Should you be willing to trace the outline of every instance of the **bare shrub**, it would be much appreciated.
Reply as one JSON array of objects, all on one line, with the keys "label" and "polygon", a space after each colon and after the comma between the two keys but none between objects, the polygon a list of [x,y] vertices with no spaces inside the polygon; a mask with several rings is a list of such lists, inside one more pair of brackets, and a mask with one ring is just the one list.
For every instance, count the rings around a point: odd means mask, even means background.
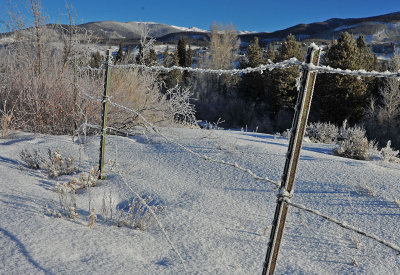
[{"label": "bare shrub", "polygon": [[0,109],[1,136],[3,138],[7,137],[12,131],[14,128],[13,122],[14,114],[14,109],[15,108],[7,109],[7,102],[5,102],[4,101],[3,110]]},{"label": "bare shrub", "polygon": [[97,216],[95,212],[97,210],[94,208],[93,207],[90,211],[89,217],[89,221],[88,226],[89,228],[93,228],[94,225],[96,220],[97,220]]},{"label": "bare shrub", "polygon": [[378,191],[375,186],[374,187],[372,183],[370,183],[363,179],[361,179],[353,188],[356,193],[362,196],[366,196],[375,197],[378,195]]},{"label": "bare shrub", "polygon": [[[119,213],[119,216],[117,220],[117,224],[119,227],[124,226],[136,229],[145,230],[151,226],[155,222],[155,218],[147,208],[145,204],[141,202],[140,198],[134,198],[130,204],[127,210],[121,209]],[[143,198],[156,215],[165,209],[165,207],[153,205],[151,205],[153,200],[150,196],[146,196]]]},{"label": "bare shrub", "polygon": [[97,185],[97,181],[99,177],[99,173],[100,173],[97,168],[92,167],[89,172],[90,173],[81,173],[80,178],[78,179],[74,177],[68,182],[68,186],[75,192],[78,189],[82,189],[90,187],[93,187]]},{"label": "bare shrub", "polygon": [[196,121],[194,105],[190,102],[191,100],[192,93],[189,88],[179,87],[181,86],[175,86],[175,87],[167,90],[166,96],[168,100],[167,101],[169,115],[168,116],[172,118],[175,122],[187,125],[195,125]]},{"label": "bare shrub", "polygon": [[77,212],[76,211],[76,199],[75,192],[72,192],[67,184],[61,184],[57,183],[55,188],[55,192],[58,194],[59,200],[60,205],[62,213],[67,217],[75,220],[78,216]]},{"label": "bare shrub", "polygon": [[[4,47],[0,48],[0,71],[2,75],[0,79],[0,110],[12,110],[13,127],[34,132],[57,134],[71,134],[89,112],[83,108],[85,105],[77,94],[82,75],[74,70],[74,66],[87,64],[88,58],[85,52],[77,46],[82,41],[86,41],[87,33],[81,32],[74,24],[66,28],[52,24],[46,25],[46,18],[39,1],[27,1],[27,5],[20,4],[27,9],[21,11],[17,9],[9,11],[10,19],[9,24],[13,42]],[[25,25],[26,19],[30,14],[33,19],[32,25]],[[11,119],[2,120],[3,127]],[[73,60],[79,60],[79,62],[70,62]]]},{"label": "bare shrub", "polygon": [[391,143],[390,139],[387,143],[386,147],[383,147],[380,151],[381,156],[383,161],[390,162],[399,162],[400,160],[398,157],[399,153],[399,150],[395,150],[391,148]]},{"label": "bare shrub", "polygon": [[[117,69],[113,71],[111,78],[111,100],[128,108],[132,108],[141,114],[150,122],[157,124],[161,124],[166,121],[166,107],[167,105],[163,96],[160,92],[160,84],[158,83],[156,74],[143,72],[137,69],[125,70],[127,69]],[[109,122],[111,126],[118,128],[131,128],[138,125],[143,125],[143,121],[136,115],[111,106],[109,112]]]},{"label": "bare shrub", "polygon": [[68,175],[73,174],[78,170],[74,162],[74,158],[71,156],[64,158],[61,155],[58,149],[54,152],[51,151],[51,149],[48,149],[48,153],[47,158],[41,155],[39,151],[35,150],[34,149],[32,153],[25,149],[20,152],[21,159],[29,168],[36,169],[44,169],[48,176],[53,178],[58,177],[62,175]]},{"label": "bare shrub", "polygon": [[339,133],[339,130],[334,124],[322,122],[318,122],[314,123],[310,123],[307,127],[306,132],[306,136],[309,137],[312,142],[323,143],[327,143],[329,144],[336,143],[337,138]]},{"label": "bare shrub", "polygon": [[[388,140],[391,140],[393,148],[400,149],[400,82],[396,79],[391,79],[388,78],[381,80],[381,85],[377,99],[372,99],[364,119],[364,123],[369,137],[376,139],[381,147],[385,146]],[[393,72],[400,71],[400,55],[397,49],[388,62],[388,70]]]},{"label": "bare shrub", "polygon": [[48,149],[48,158],[43,158],[42,168],[43,166],[43,168],[47,173],[49,177],[58,177],[62,175],[67,175],[74,174],[77,170],[77,168],[74,162],[74,158],[71,155],[65,158],[62,157],[59,150],[58,149],[54,152],[51,151],[51,149]]},{"label": "bare shrub", "polygon": [[113,211],[115,206],[115,202],[113,198],[112,197],[111,192],[107,195],[105,192],[102,199],[102,205],[101,209],[102,214],[102,218],[104,222],[107,222],[108,219],[112,221],[113,221]]},{"label": "bare shrub", "polygon": [[[157,74],[145,72],[137,69],[125,70],[127,69],[114,69],[111,78],[111,92],[112,90],[111,100],[128,108],[133,109],[145,117],[147,121],[160,126],[170,125],[176,123],[194,125],[196,120],[195,115],[194,105],[190,103],[192,93],[189,88],[185,88],[178,86],[170,89],[164,94],[160,92],[162,84],[157,80]],[[121,129],[130,129],[136,126],[146,126],[139,116],[112,106],[109,111],[109,125]]]},{"label": "bare shrub", "polygon": [[21,160],[26,164],[28,168],[35,169],[35,170],[41,168],[41,163],[43,162],[42,157],[40,154],[38,150],[33,150],[33,152],[31,154],[28,150],[24,149],[20,152],[20,154]]},{"label": "bare shrub", "polygon": [[337,146],[333,151],[336,155],[354,159],[364,160],[368,158],[368,141],[366,137],[366,133],[364,129],[358,126],[350,127],[347,126],[347,121],[345,121],[339,131],[339,134]]}]

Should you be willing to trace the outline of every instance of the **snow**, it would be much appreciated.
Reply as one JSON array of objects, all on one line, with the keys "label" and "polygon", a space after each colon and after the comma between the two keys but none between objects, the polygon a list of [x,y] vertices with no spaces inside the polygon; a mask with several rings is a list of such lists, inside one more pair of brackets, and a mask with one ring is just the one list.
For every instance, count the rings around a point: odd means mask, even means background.
[{"label": "snow", "polygon": [[205,33],[209,31],[205,30],[195,27],[182,27],[173,25],[169,25],[172,27],[184,32],[201,32]]},{"label": "snow", "polygon": [[[116,165],[106,167],[104,180],[98,182],[96,187],[78,191],[76,196],[78,219],[74,221],[65,217],[59,218],[49,215],[46,208],[60,211],[58,196],[53,190],[57,182],[64,183],[79,175],[68,175],[55,179],[48,178],[42,170],[30,170],[21,161],[19,154],[22,149],[36,149],[46,154],[46,148],[59,149],[62,156],[73,155],[80,170],[85,173],[98,162],[99,136],[89,136],[86,143],[73,142],[69,136],[54,136],[17,132],[8,138],[0,139],[0,252],[0,274],[184,274],[184,268],[176,252],[180,253],[189,274],[260,274],[265,255],[278,192],[273,184],[255,180],[252,175],[222,162],[236,163],[238,167],[245,167],[255,174],[279,181],[282,173],[288,140],[284,138],[266,134],[221,130],[161,128],[162,134],[198,153],[221,162],[208,162],[155,134],[139,135],[129,137],[107,136],[106,161],[112,160]],[[374,161],[361,161],[342,158],[332,155],[332,145],[305,142],[301,155],[291,203],[303,205],[396,246],[400,245],[400,207],[394,201],[400,197],[400,165]],[[400,258],[393,250],[379,243],[317,216],[290,206],[275,274],[400,274]],[[154,203],[166,207],[158,216],[163,229],[155,223],[149,229],[142,231],[103,222],[101,217],[102,199],[105,194],[110,194],[115,203],[114,211],[128,204],[135,196],[134,191],[142,196],[151,195]],[[98,216],[93,229],[88,228],[89,199]],[[169,242],[162,231],[169,237]]]}]

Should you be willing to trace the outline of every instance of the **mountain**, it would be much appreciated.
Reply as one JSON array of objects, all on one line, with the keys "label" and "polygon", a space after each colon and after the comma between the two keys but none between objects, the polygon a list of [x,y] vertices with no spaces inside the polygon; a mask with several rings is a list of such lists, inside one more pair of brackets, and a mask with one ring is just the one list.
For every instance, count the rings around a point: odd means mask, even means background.
[{"label": "mountain", "polygon": [[[390,54],[396,46],[400,48],[400,12],[397,12],[383,15],[363,18],[352,18],[344,19],[334,18],[321,22],[306,24],[299,24],[285,29],[272,32],[239,32],[239,36],[244,46],[256,37],[265,45],[269,43],[278,43],[284,39],[287,35],[292,34],[300,41],[307,43],[312,41],[321,44],[327,44],[331,39],[336,39],[341,32],[346,31],[356,36],[364,35],[367,41],[374,52],[378,54]],[[89,31],[93,34],[94,41],[101,44],[117,45],[121,42],[128,44],[137,44],[140,38],[143,27],[146,26],[149,36],[156,39],[157,42],[167,44],[176,44],[179,39],[184,38],[190,45],[204,46],[208,46],[209,36],[209,32],[194,27],[188,28],[151,22],[128,22],[106,21],[101,21],[97,22],[92,22],[79,25],[80,27]],[[0,35],[0,45],[10,43],[10,39],[11,35],[4,33]],[[63,26],[65,29],[69,26]]]},{"label": "mountain", "polygon": [[[260,42],[266,44],[271,43],[276,43],[283,40],[288,34],[293,34],[297,40],[302,41],[306,43],[311,41],[326,45],[331,39],[336,39],[341,32],[347,31],[355,36],[364,35],[367,41],[370,45],[373,51],[379,54],[390,54],[393,50],[394,46],[400,47],[400,11],[395,13],[363,18],[351,18],[345,19],[333,18],[322,22],[318,22],[307,24],[299,24],[285,29],[272,32],[239,32],[239,36],[244,46],[256,37],[258,37]],[[114,21],[103,21],[99,22],[93,22],[80,25],[82,27],[93,32],[99,42],[110,43],[117,43],[121,42],[130,43],[134,43],[139,40],[144,23],[146,24],[150,36],[154,38],[161,43],[176,44],[179,39],[183,38],[189,43],[193,45],[206,46],[209,40],[209,32],[207,31],[195,28],[186,28],[163,24],[156,23],[130,22],[123,23]]]},{"label": "mountain", "polygon": [[169,25],[152,22],[130,22],[105,21],[95,22],[86,23],[79,26],[92,32],[97,38],[102,39],[125,39],[129,40],[140,39],[143,30],[147,28],[148,36],[158,39],[164,36],[175,33],[186,32],[206,33],[207,31],[192,27],[193,28],[188,28]]},{"label": "mountain", "polygon": [[[364,35],[369,42],[383,42],[400,41],[400,12],[397,12],[389,14],[371,17],[342,19],[336,18],[330,19],[323,22],[319,22],[307,24],[299,24],[285,29],[272,32],[243,32],[238,34],[243,42],[250,42],[256,35],[262,41],[279,41],[284,39],[287,35],[291,34],[295,35],[298,40],[315,39],[330,40],[337,37],[340,32],[346,31],[355,35]],[[82,24],[79,26],[91,31],[100,39],[139,39],[141,34],[141,30],[145,24],[149,32],[149,36],[161,41],[169,41],[181,36],[199,40],[204,40],[207,36],[207,31],[195,28],[187,28],[151,22],[127,22],[125,23],[113,21],[101,21]]]},{"label": "mountain", "polygon": [[320,22],[308,24],[299,24],[286,29],[268,33],[245,34],[240,36],[243,41],[251,41],[256,35],[260,40],[269,41],[278,41],[284,39],[287,35],[292,34],[299,40],[312,39],[318,39],[329,40],[338,36],[342,32],[346,31],[355,35],[364,35],[368,42],[388,42],[395,41],[398,43],[400,40],[400,12],[365,18],[359,18],[341,19],[335,18]]}]

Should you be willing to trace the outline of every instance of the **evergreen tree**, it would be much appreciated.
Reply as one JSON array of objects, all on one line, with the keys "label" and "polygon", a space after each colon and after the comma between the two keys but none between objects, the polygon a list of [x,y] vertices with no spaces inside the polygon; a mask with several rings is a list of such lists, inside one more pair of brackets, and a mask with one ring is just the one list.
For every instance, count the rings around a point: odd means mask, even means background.
[{"label": "evergreen tree", "polygon": [[294,57],[298,59],[299,60],[303,60],[304,58],[304,52],[301,48],[300,43],[296,41],[295,37],[291,34],[289,34],[278,49],[277,51],[276,62],[280,62]]},{"label": "evergreen tree", "polygon": [[[253,72],[255,73],[244,74],[241,79],[239,83],[239,94],[246,102],[251,103],[259,104],[263,101],[265,101],[264,90],[264,84],[263,75],[258,72]],[[259,41],[256,36],[255,39],[251,42],[246,50],[245,57],[240,62],[240,68],[257,67],[264,63],[264,60],[262,54],[262,50],[259,45]]]},{"label": "evergreen tree", "polygon": [[[297,97],[296,79],[299,74],[298,67],[289,67],[291,68],[283,69],[273,70],[267,79],[267,87],[269,95],[269,100],[271,101],[272,113],[276,116],[281,109],[292,113]],[[296,41],[294,36],[290,34],[277,50],[274,62],[280,62],[294,57],[302,61],[304,57],[304,52],[301,48],[300,44]]]},{"label": "evergreen tree", "polygon": [[[177,48],[177,52],[179,60],[179,66],[184,67],[191,67],[192,65],[192,51],[190,47],[190,45],[188,50],[186,50],[187,45],[185,40],[181,38],[178,42]],[[183,81],[185,85],[186,86],[190,86],[191,80],[191,75],[189,72],[185,71],[184,73],[183,71]]]},{"label": "evergreen tree", "polygon": [[377,69],[377,64],[378,66],[376,55],[373,54],[369,49],[363,35],[361,35],[357,38],[356,42],[359,53],[359,57],[360,65],[364,69],[369,71]]},{"label": "evergreen tree", "polygon": [[139,64],[144,65],[145,63],[145,55],[144,50],[142,44],[140,44],[139,47],[138,53],[136,57],[136,63]]},{"label": "evergreen tree", "polygon": [[270,44],[269,42],[267,51],[266,55],[266,59],[269,60],[274,61],[275,57],[275,53],[273,49],[273,47],[271,43]]},{"label": "evergreen tree", "polygon": [[118,64],[116,63],[121,62],[124,56],[123,46],[122,42],[120,42],[119,47],[119,49],[116,56],[115,60],[115,64]]},{"label": "evergreen tree", "polygon": [[186,67],[190,67],[192,66],[193,58],[193,53],[191,49],[191,47],[189,44],[188,49],[186,53],[186,58],[185,62],[186,61],[185,65]]},{"label": "evergreen tree", "polygon": [[100,68],[101,64],[103,60],[103,58],[98,50],[96,53],[92,53],[91,58],[89,64],[90,67],[95,68]]},{"label": "evergreen tree", "polygon": [[179,59],[179,66],[183,67],[187,67],[187,56],[186,45],[186,41],[183,39],[179,39],[177,47],[177,51]]},{"label": "evergreen tree", "polygon": [[[167,90],[168,89],[172,88],[179,84],[182,80],[182,72],[179,70],[172,70],[166,74],[164,81]],[[166,67],[179,66],[179,59],[178,52],[176,49],[174,53],[172,56],[167,55],[169,56],[163,60],[163,65]]]},{"label": "evergreen tree", "polygon": [[172,61],[169,51],[169,46],[167,46],[163,53],[163,57],[162,66],[167,67],[171,67]]},{"label": "evergreen tree", "polygon": [[[341,124],[346,118],[351,123],[359,122],[364,113],[369,93],[366,81],[353,76],[334,74],[318,74],[315,90],[316,107],[321,120]],[[353,70],[364,69],[370,69],[373,62],[373,56],[367,52],[366,43],[362,37],[356,41],[349,33],[346,32],[339,35],[337,42],[329,46],[323,59],[323,64],[336,68]]]},{"label": "evergreen tree", "polygon": [[136,57],[136,63],[149,66],[156,65],[157,63],[157,56],[155,51],[154,48],[150,47],[152,48],[148,49],[145,51],[142,45],[140,43],[139,48],[138,54]]},{"label": "evergreen tree", "polygon": [[149,51],[149,53],[145,61],[146,65],[152,66],[157,65],[157,55],[154,49],[155,48],[151,48]]}]

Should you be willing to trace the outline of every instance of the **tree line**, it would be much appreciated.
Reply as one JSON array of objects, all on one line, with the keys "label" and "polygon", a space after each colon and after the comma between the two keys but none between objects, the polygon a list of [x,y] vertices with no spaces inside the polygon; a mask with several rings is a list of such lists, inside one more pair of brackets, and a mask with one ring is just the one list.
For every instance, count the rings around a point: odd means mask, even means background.
[{"label": "tree line", "polygon": [[[296,82],[299,75],[299,69],[295,67],[279,69],[261,73],[257,72],[239,76],[183,73],[177,70],[159,75],[158,80],[163,82],[164,91],[177,86],[190,87],[198,119],[213,122],[224,120],[224,127],[242,127],[246,125],[249,129],[267,132],[282,132],[291,126],[297,94]],[[389,138],[395,147],[400,148],[399,128],[400,130],[400,109],[399,80],[370,78],[332,74],[319,74],[317,78],[310,117],[310,122],[330,122],[340,126],[345,120],[351,125],[360,124],[365,127],[370,138],[376,139],[383,146]],[[280,62],[294,57],[302,61],[306,51],[293,35],[289,35],[277,48],[270,44],[265,47],[260,46],[260,42],[257,37],[241,51],[237,33],[232,25],[219,26],[215,23],[211,26],[209,47],[205,50],[192,50],[184,39],[180,39],[174,50],[166,48],[162,56],[161,64],[166,67],[178,66],[187,67],[194,66],[202,68],[226,69],[254,67],[271,62]],[[399,55],[395,53],[387,64],[378,63],[377,56],[370,51],[364,37],[361,35],[355,39],[350,33],[343,32],[325,48],[320,63],[329,67],[353,70],[364,69],[368,71],[375,70],[385,70],[396,71],[400,69]],[[159,64],[153,47],[140,61],[137,57],[133,62],[149,65]],[[123,54],[119,51],[115,62],[123,62]],[[140,47],[138,57],[141,52]]]}]

